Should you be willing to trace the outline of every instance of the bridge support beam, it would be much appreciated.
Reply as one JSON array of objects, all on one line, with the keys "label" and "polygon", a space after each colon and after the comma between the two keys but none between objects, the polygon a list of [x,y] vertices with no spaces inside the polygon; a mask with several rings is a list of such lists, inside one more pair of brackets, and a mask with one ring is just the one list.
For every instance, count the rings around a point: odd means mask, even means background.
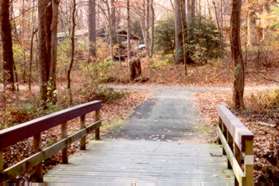
[{"label": "bridge support beam", "polygon": [[[62,163],[67,164],[68,164],[68,155],[67,151],[68,145],[66,145],[66,147],[62,149]],[[64,122],[61,126],[61,135],[62,139],[67,137],[67,121],[65,124]]]},{"label": "bridge support beam", "polygon": [[[100,128],[96,128],[95,131],[95,138],[96,140],[100,140]],[[100,114],[100,110],[97,110],[95,114],[95,121],[100,121],[101,117]]]},{"label": "bridge support beam", "polygon": [[[81,138],[80,141],[80,150],[86,150],[86,136],[85,136]],[[80,129],[84,129],[86,127],[85,122],[85,115],[82,115],[80,118]]]}]

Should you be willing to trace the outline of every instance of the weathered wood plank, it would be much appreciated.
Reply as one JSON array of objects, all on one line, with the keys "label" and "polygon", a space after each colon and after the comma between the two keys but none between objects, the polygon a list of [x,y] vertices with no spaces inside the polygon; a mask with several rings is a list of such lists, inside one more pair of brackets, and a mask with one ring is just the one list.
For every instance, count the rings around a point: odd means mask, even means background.
[{"label": "weathered wood plank", "polygon": [[0,149],[7,147],[25,139],[33,136],[40,133],[41,132],[51,128],[75,118],[90,112],[99,110],[101,107],[101,101],[93,101],[88,103],[82,104],[66,109],[35,119],[6,129],[0,130]]},{"label": "weathered wood plank", "polygon": [[253,135],[251,131],[231,112],[225,105],[220,105],[217,107],[217,111],[219,116],[222,120],[223,124],[224,124],[231,135],[233,137],[234,141],[240,150],[241,149],[243,152],[245,147],[242,143],[247,139],[251,140],[252,138],[253,140]]},{"label": "weathered wood plank", "polygon": [[243,184],[243,180],[245,176],[243,171],[238,163],[237,159],[235,158],[233,153],[228,144],[220,128],[218,127],[217,129],[218,135],[222,143],[224,149],[226,153],[227,157],[230,162],[232,168],[234,172],[236,178],[240,184],[240,186],[242,182]]},{"label": "weathered wood plank", "polygon": [[[96,141],[89,144],[86,152],[81,151],[78,155],[70,156],[70,164],[56,166],[45,175],[44,180],[50,185],[58,183],[77,185],[114,186],[130,185],[157,185],[172,186],[176,185],[199,186],[203,185],[210,186],[233,186],[233,174],[231,170],[227,170],[225,164],[226,158],[221,153],[221,146],[213,144],[192,144],[174,141],[165,142],[161,141],[136,140],[118,139],[107,139],[103,141]],[[144,181],[146,183],[140,184],[140,181]],[[127,182],[122,184],[122,180]],[[212,156],[213,153],[217,156]]]},{"label": "weathered wood plank", "polygon": [[25,159],[10,167],[6,169],[1,173],[0,174],[0,183],[1,181],[2,180],[6,180],[10,178],[13,178],[21,174],[30,170],[35,166],[41,163],[42,161],[47,159],[51,157],[57,153],[69,144],[73,143],[74,141],[78,140],[82,137],[83,137],[97,128],[101,127],[101,123],[102,122],[98,121],[85,128],[80,130],[74,134],[71,135],[48,147],[37,153]]}]

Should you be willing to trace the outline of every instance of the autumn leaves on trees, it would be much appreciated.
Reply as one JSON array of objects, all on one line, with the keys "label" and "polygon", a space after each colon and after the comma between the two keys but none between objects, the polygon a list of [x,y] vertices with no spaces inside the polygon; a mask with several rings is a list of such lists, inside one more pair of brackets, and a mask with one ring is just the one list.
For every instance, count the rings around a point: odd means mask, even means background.
[{"label": "autumn leaves on trees", "polygon": [[[93,63],[97,62],[97,47],[96,43],[97,37],[97,22],[98,14],[102,13],[105,24],[106,40],[109,47],[110,58],[113,60],[115,50],[114,48],[117,44],[117,30],[119,26],[119,19],[123,19],[124,27],[127,32],[126,56],[129,65],[132,57],[133,51],[130,40],[135,18],[136,17],[139,23],[142,37],[142,41],[145,45],[147,58],[152,58],[154,52],[156,16],[154,7],[157,3],[153,0],[147,0],[137,1],[129,0],[125,1],[111,0],[88,0],[84,9],[87,14],[88,22],[87,26],[88,30],[88,63]],[[38,57],[36,58],[40,73],[40,97],[44,107],[49,103],[56,103],[57,99],[57,86],[56,82],[57,66],[57,47],[58,43],[57,36],[59,29],[59,23],[61,16],[59,7],[65,5],[61,5],[61,0],[36,0],[34,6],[31,11],[35,13],[32,32],[32,46],[30,50],[33,52],[33,40],[37,31],[36,40]],[[195,0],[173,0],[169,2],[173,5],[174,28],[175,26],[174,39],[175,46],[174,53],[174,59],[177,64],[182,63],[185,65],[185,74],[187,74],[186,64],[194,61],[190,57],[191,52],[189,48],[189,39],[193,31],[190,27],[197,17],[202,19],[200,3]],[[244,89],[244,64],[241,52],[240,31],[241,0],[232,0],[231,15],[231,58],[234,64],[234,94],[233,98],[236,108],[240,109],[244,107],[243,97]],[[15,64],[13,52],[13,27],[11,24],[11,1],[0,0],[0,18],[2,47],[3,75],[4,89],[15,91]],[[77,8],[81,2],[76,0],[68,1],[70,9],[67,19],[70,25],[68,29],[70,34],[71,45],[71,59],[67,68],[67,88],[69,91],[70,102],[72,102],[71,93],[71,73],[75,61],[76,31],[77,22],[76,17],[78,11]],[[223,26],[214,1],[215,13],[216,20],[219,32],[223,34]],[[253,30],[253,24],[254,20],[251,12],[249,15],[250,25],[248,29]],[[127,71],[133,72],[134,70],[128,65]],[[249,36],[249,44],[254,43]],[[224,2],[220,0],[223,7]],[[31,54],[31,63],[33,59]],[[214,16],[210,15],[211,19]]]}]

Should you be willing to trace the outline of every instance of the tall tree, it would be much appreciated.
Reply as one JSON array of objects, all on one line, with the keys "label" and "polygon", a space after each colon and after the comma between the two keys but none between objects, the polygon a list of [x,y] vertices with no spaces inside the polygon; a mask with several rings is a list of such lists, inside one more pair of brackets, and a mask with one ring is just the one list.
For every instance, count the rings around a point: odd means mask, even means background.
[{"label": "tall tree", "polygon": [[10,18],[10,12],[9,14],[10,5],[10,1],[8,0],[0,0],[0,16],[1,36],[2,41],[3,61],[3,68],[4,74],[3,72],[4,87],[8,89],[13,91],[15,90],[14,81],[14,62],[12,46],[12,41],[11,26],[9,18]]},{"label": "tall tree", "polygon": [[130,0],[127,0],[127,50],[128,64],[130,65],[131,52],[131,48],[130,35]]},{"label": "tall tree", "polygon": [[242,1],[240,0],[232,0],[232,4],[231,25],[231,50],[232,60],[234,64],[234,73],[233,94],[233,99],[234,105],[236,109],[240,109],[244,108],[244,102],[243,98],[244,92],[244,83],[245,79],[244,68],[244,63],[241,49],[240,32],[240,28],[241,18],[240,20],[241,12],[241,5]]},{"label": "tall tree", "polygon": [[95,60],[96,56],[96,0],[89,0],[88,3],[88,21],[89,45],[89,61],[91,61]]},{"label": "tall tree", "polygon": [[111,10],[111,22],[112,26],[111,24],[112,43],[115,44],[117,41],[117,24],[116,15],[116,11],[115,0],[111,0],[110,4]]},{"label": "tall tree", "polygon": [[185,47],[187,35],[186,32],[186,24],[185,5],[185,0],[175,0],[175,42],[175,59],[176,63],[184,63],[185,65],[185,74],[187,73],[186,68],[186,63],[187,53]]},{"label": "tall tree", "polygon": [[75,52],[75,37],[76,19],[76,0],[72,0],[72,12],[71,16],[72,20],[71,37],[71,59],[69,67],[67,71],[67,86],[69,98],[69,104],[71,105],[73,101],[72,95],[71,84],[71,73],[74,62]]},{"label": "tall tree", "polygon": [[154,41],[155,37],[154,39],[155,35],[155,15],[154,4],[154,0],[150,0],[150,4],[151,16],[151,41],[150,54],[151,58],[154,52]]},{"label": "tall tree", "polygon": [[144,0],[146,1],[145,4],[145,42],[147,54],[150,58],[150,35],[149,31],[150,25],[150,0]]},{"label": "tall tree", "polygon": [[38,11],[39,25],[38,29],[39,39],[39,53],[40,75],[41,84],[40,87],[41,98],[44,108],[48,102],[56,103],[56,69],[57,47],[57,29],[58,13],[58,9],[59,1],[55,0],[38,0]]}]

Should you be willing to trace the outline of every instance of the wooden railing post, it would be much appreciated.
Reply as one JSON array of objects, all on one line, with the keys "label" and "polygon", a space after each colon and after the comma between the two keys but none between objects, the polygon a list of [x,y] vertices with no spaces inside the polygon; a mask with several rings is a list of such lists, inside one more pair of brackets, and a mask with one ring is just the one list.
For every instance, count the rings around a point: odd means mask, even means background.
[{"label": "wooden railing post", "polygon": [[244,140],[244,169],[245,177],[244,184],[242,185],[248,186],[252,186],[254,185],[253,176],[253,166],[254,162],[253,149],[253,139],[248,139]]},{"label": "wooden railing post", "polygon": [[[226,141],[227,141],[230,148],[232,149],[232,145],[233,141],[232,140],[229,132],[227,128],[226,130]],[[232,166],[229,160],[227,160],[227,167],[228,169],[232,169]]]},{"label": "wooden railing post", "polygon": [[[62,149],[62,162],[65,164],[69,163],[68,162],[67,148],[67,144],[66,147]],[[62,138],[66,138],[67,136],[67,121],[65,124],[64,122],[61,126],[61,136]]]},{"label": "wooden railing post", "polygon": [[0,149],[0,171],[1,173],[4,169],[4,155],[2,149]]},{"label": "wooden railing post", "polygon": [[[234,142],[233,145],[233,152],[236,159],[239,164],[240,166],[241,164],[241,153],[239,149],[238,149],[236,144]],[[235,186],[239,186],[243,184],[241,183],[239,184],[237,179],[236,178],[235,176]]]},{"label": "wooden railing post", "polygon": [[[34,167],[34,169],[35,171],[31,177],[31,180],[34,182],[43,182],[43,174],[42,169],[42,165],[41,163]],[[41,146],[41,133],[38,134],[33,137],[33,147],[32,147],[34,152],[39,152],[41,149],[40,144]]]},{"label": "wooden railing post", "polygon": [[[96,128],[98,129],[95,129],[95,138],[96,140],[100,140],[100,128]],[[101,118],[100,114],[100,110],[98,110],[94,113],[96,114],[95,117],[95,121],[100,121],[100,116]]]},{"label": "wooden railing post", "polygon": [[[80,150],[86,150],[86,136],[85,136],[81,138],[80,141]],[[85,115],[82,115],[80,118],[80,129],[84,129],[86,127],[85,124]]]}]

